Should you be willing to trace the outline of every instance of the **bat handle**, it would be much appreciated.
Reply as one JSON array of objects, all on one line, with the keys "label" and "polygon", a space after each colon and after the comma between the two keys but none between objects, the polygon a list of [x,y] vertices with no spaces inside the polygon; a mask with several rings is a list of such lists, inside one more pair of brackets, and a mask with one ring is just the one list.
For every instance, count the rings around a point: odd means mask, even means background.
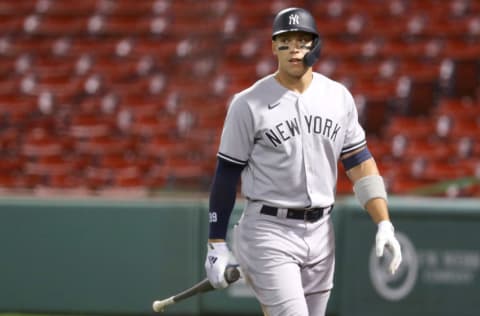
[{"label": "bat handle", "polygon": [[157,300],[153,302],[153,310],[156,312],[163,312],[164,308],[167,306],[175,303],[174,296],[172,296],[168,298],[163,300]]}]

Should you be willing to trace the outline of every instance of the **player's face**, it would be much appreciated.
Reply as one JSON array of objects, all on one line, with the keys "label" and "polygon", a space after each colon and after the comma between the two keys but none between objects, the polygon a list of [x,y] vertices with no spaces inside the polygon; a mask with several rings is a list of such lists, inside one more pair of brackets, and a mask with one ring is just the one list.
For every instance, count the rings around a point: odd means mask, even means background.
[{"label": "player's face", "polygon": [[284,72],[292,76],[298,77],[303,75],[309,68],[304,64],[303,59],[304,55],[310,51],[313,43],[313,34],[302,32],[288,32],[276,36],[272,43],[272,48],[273,54],[277,56],[279,71]]}]

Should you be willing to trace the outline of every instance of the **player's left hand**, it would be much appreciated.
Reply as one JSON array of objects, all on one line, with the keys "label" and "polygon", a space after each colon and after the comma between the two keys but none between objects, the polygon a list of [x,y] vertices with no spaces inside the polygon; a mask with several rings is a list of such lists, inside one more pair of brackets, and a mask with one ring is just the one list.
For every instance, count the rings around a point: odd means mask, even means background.
[{"label": "player's left hand", "polygon": [[384,252],[384,248],[388,248],[392,253],[393,257],[390,263],[389,268],[390,273],[394,274],[398,268],[402,260],[402,257],[400,245],[394,234],[394,228],[391,222],[387,220],[379,222],[377,226],[378,228],[376,236],[376,253],[377,257],[382,257]]}]

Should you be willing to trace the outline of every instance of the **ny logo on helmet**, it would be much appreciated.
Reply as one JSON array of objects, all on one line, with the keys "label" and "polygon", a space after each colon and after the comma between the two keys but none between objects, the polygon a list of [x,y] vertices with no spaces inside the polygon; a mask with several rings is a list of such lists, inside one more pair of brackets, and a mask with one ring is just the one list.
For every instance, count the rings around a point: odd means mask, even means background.
[{"label": "ny logo on helmet", "polygon": [[300,24],[299,17],[299,15],[295,14],[291,14],[289,17],[289,25],[295,25]]}]

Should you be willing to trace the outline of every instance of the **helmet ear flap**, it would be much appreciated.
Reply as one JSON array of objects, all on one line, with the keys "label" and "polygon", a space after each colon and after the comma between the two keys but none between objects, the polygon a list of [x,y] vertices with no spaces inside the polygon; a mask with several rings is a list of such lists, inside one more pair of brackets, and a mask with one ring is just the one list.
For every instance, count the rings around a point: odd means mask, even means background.
[{"label": "helmet ear flap", "polygon": [[319,36],[318,37],[317,35],[313,41],[312,49],[306,54],[305,55],[303,60],[305,65],[308,67],[310,67],[319,59],[321,50],[322,42],[322,41]]}]

